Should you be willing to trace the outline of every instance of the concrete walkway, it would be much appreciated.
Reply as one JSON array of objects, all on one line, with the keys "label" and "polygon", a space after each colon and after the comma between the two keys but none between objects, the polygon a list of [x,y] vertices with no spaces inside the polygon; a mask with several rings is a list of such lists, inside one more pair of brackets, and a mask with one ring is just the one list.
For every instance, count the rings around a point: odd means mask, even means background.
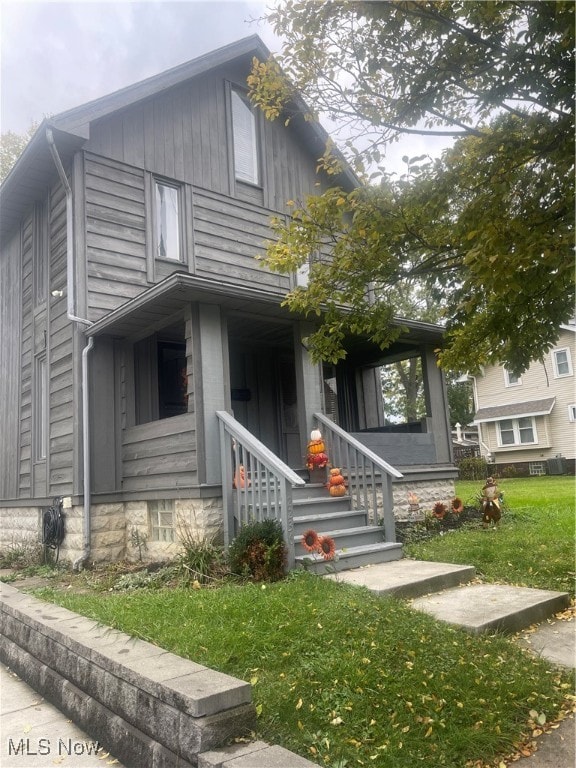
[{"label": "concrete walkway", "polygon": [[[517,632],[513,639],[525,648],[559,666],[576,668],[576,619],[565,594],[499,585],[469,584],[476,574],[472,567],[405,559],[325,576],[340,581],[365,587],[378,594],[412,599],[414,607],[428,612],[442,620],[462,625],[474,633],[501,628]],[[4,768],[52,768],[55,764],[77,768],[112,765],[122,768],[118,762],[62,714],[5,667],[0,664],[0,765]],[[576,729],[573,715],[536,740],[537,751],[529,757],[503,764],[523,768],[572,768],[576,763]],[[255,742],[250,745],[236,745],[229,754],[204,753],[200,768],[225,765],[230,768],[272,768],[271,757],[279,758],[272,764],[281,768],[293,768],[286,760],[287,751]],[[308,761],[298,758],[302,765],[311,765]],[[468,619],[465,613],[466,604],[469,608]]]},{"label": "concrete walkway", "polygon": [[[413,607],[446,622],[461,626],[471,633],[478,634],[485,631],[504,631],[517,633],[511,637],[521,646],[556,665],[576,669],[576,611],[569,608],[568,594],[512,586],[475,583],[467,584],[475,575],[472,567],[404,559],[399,561],[333,574],[325,578],[365,587],[376,594],[412,598]],[[557,726],[535,740],[536,750],[532,755],[503,764],[520,768],[573,768],[576,764],[576,724],[573,713]]]},{"label": "concrete walkway", "polygon": [[53,768],[58,765],[67,768],[102,768],[106,766],[123,767],[93,739],[87,735],[40,695],[4,666],[0,664],[0,765],[4,768]]}]

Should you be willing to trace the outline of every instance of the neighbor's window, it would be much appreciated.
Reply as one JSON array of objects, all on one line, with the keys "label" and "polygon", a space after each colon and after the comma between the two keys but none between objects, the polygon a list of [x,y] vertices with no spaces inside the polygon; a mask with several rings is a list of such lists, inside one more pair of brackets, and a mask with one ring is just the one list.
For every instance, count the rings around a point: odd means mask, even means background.
[{"label": "neighbor's window", "polygon": [[554,374],[555,378],[559,378],[569,376],[573,373],[571,360],[570,349],[568,348],[553,349],[552,356],[554,367]]},{"label": "neighbor's window", "polygon": [[158,500],[148,502],[149,527],[152,541],[169,542],[174,542],[175,538],[174,529],[174,500]]},{"label": "neighbor's window", "polygon": [[504,368],[505,385],[506,387],[513,386],[521,385],[522,381],[521,377]]},{"label": "neighbor's window", "polygon": [[518,419],[511,419],[503,420],[498,422],[498,431],[499,445],[503,446],[533,444],[537,442],[536,432],[533,417],[523,417]]},{"label": "neighbor's window", "polygon": [[256,116],[246,96],[237,90],[231,89],[233,143],[235,176],[238,181],[258,185],[260,180],[259,175],[258,145]]},{"label": "neighbor's window", "polygon": [[160,181],[155,181],[155,223],[156,231],[155,236],[156,254],[157,258],[177,261],[181,260],[180,233],[180,192],[179,188]]},{"label": "neighbor's window", "polygon": [[529,462],[529,474],[532,476],[542,476],[546,474],[546,465],[542,462]]}]

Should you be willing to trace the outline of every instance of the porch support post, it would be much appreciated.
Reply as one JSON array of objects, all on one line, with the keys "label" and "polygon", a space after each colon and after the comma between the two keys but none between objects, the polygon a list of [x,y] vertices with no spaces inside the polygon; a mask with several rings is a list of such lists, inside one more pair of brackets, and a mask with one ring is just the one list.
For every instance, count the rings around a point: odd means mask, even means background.
[{"label": "porch support post", "polygon": [[313,428],[313,413],[318,412],[323,412],[323,400],[322,369],[320,364],[314,364],[304,343],[304,338],[314,330],[313,324],[302,321],[294,325],[294,344],[299,425],[301,446],[301,454],[305,455],[310,430]]},{"label": "porch support post", "polygon": [[219,431],[216,411],[225,410],[226,406],[225,387],[228,380],[227,347],[224,336],[220,306],[199,303],[191,315],[197,319],[193,324],[193,351],[195,380],[194,384],[196,415],[198,470],[200,483],[217,485],[222,482]]},{"label": "porch support post", "polygon": [[436,462],[442,464],[449,464],[453,462],[453,457],[446,384],[442,370],[438,367],[435,353],[432,347],[428,346],[424,348],[422,357],[426,384],[425,388],[427,411],[431,418],[431,424],[436,450]]}]

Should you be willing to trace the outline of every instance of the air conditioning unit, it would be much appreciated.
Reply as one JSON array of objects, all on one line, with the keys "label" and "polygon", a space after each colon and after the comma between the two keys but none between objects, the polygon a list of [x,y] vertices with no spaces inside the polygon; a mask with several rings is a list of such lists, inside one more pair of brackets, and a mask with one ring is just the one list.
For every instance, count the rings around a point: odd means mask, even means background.
[{"label": "air conditioning unit", "polygon": [[549,475],[562,475],[566,473],[566,462],[564,458],[560,455],[553,458],[547,459],[547,471]]}]

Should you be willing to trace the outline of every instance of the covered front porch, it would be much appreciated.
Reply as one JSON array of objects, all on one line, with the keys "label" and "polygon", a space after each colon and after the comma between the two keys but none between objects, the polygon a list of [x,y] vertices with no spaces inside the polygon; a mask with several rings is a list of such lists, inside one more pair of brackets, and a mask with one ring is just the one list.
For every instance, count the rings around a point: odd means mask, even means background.
[{"label": "covered front porch", "polygon": [[[256,291],[250,300],[224,286],[178,273],[88,330],[95,338],[91,369],[94,428],[92,433],[93,501],[143,503],[165,499],[191,499],[201,505],[220,498],[223,509],[220,523],[227,543],[247,520],[275,516],[282,524],[290,554],[290,567],[299,562],[299,538],[304,522],[334,532],[343,552],[358,546],[372,547],[371,556],[385,544],[387,559],[402,555],[395,541],[394,519],[408,508],[407,493],[424,484],[442,500],[448,500],[456,472],[451,462],[451,445],[444,385],[432,351],[439,341],[439,328],[415,323],[386,354],[361,339],[351,339],[347,360],[337,366],[314,364],[305,344],[313,326],[281,309],[278,302]],[[408,357],[419,359],[422,372],[425,414],[413,423],[389,421],[381,385],[381,365]],[[348,486],[337,511],[322,483],[312,483],[306,469],[307,445],[311,429],[319,427],[326,441],[330,465],[341,469]],[[243,466],[249,479],[243,488],[233,487],[237,467]]]}]

